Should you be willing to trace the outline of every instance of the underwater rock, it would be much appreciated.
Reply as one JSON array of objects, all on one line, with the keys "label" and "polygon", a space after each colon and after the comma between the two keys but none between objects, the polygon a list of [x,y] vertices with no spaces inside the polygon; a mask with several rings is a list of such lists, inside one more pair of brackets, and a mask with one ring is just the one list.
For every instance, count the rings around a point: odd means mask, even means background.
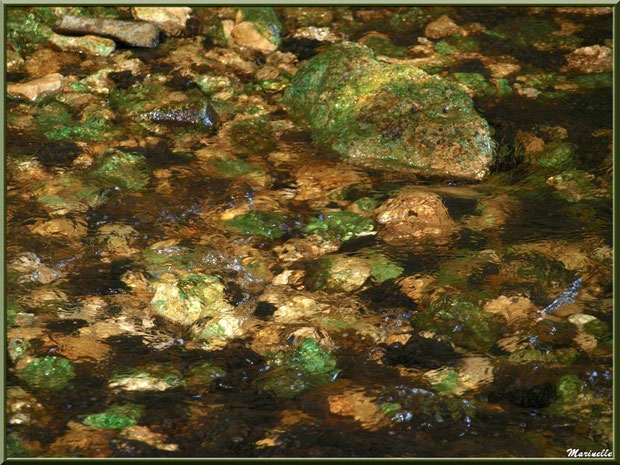
[{"label": "underwater rock", "polygon": [[182,374],[171,365],[162,364],[162,365],[152,364],[135,368],[128,368],[119,370],[110,378],[109,387],[121,389],[127,391],[163,391],[185,385]]},{"label": "underwater rock", "polygon": [[68,360],[64,358],[52,356],[34,359],[19,372],[18,376],[27,383],[30,387],[38,390],[51,391],[57,391],[66,387],[69,383],[76,375],[74,365]]},{"label": "underwater rock", "polygon": [[427,24],[424,33],[425,36],[433,39],[438,39],[452,35],[466,35],[465,30],[459,26],[447,15],[442,15],[437,19]]},{"label": "underwater rock", "polygon": [[63,76],[58,73],[52,73],[40,78],[23,83],[15,84],[9,84],[7,87],[7,93],[12,96],[19,97],[23,97],[33,101],[37,100],[42,95],[60,90],[63,80]]},{"label": "underwater rock", "polygon": [[446,242],[457,227],[455,222],[451,219],[439,196],[423,188],[411,187],[400,191],[397,196],[385,202],[375,212],[381,238],[390,245],[404,245],[414,242],[431,241],[441,243]]},{"label": "underwater rock", "polygon": [[235,21],[235,25],[230,34],[234,42],[238,45],[265,53],[269,53],[275,51],[279,47],[283,28],[272,7],[243,7],[238,9]]},{"label": "underwater rock", "polygon": [[257,380],[263,390],[271,392],[279,397],[287,399],[295,397],[302,392],[319,386],[334,380],[340,371],[336,368],[337,360],[323,349],[314,339],[306,338],[297,348],[294,352],[288,354],[280,352],[272,355],[271,363],[275,368],[267,372]]},{"label": "underwater rock", "polygon": [[64,36],[54,33],[48,39],[49,44],[62,51],[69,52],[77,52],[93,56],[108,56],[116,50],[116,45],[113,40],[95,36],[89,35],[79,37],[69,36]]},{"label": "underwater rock", "polygon": [[409,367],[419,367],[435,369],[447,365],[453,365],[460,357],[454,350],[448,341],[438,338],[429,338],[414,334],[407,341],[404,345],[398,342],[389,345],[382,361],[387,365],[403,365]]},{"label": "underwater rock", "polygon": [[487,175],[494,154],[488,125],[474,110],[472,101],[458,85],[426,73],[420,69],[409,65],[391,65],[377,61],[369,48],[352,42],[332,45],[328,50],[303,64],[285,93],[284,102],[293,118],[307,123],[314,139],[320,146],[333,150],[345,159],[373,168],[396,170],[400,169],[427,176],[455,177],[471,180],[481,180]]},{"label": "underwater rock", "polygon": [[185,326],[191,325],[206,317],[212,317],[232,308],[225,300],[224,286],[216,276],[195,273],[179,277],[168,274],[162,276],[158,279],[151,282],[150,285],[155,293],[151,301],[152,306],[157,314],[170,321]]},{"label": "underwater rock", "polygon": [[588,74],[591,73],[604,73],[613,71],[613,53],[611,48],[605,46],[596,45],[579,48],[566,55],[567,65],[561,69],[563,71],[576,72]]},{"label": "underwater rock", "polygon": [[154,24],[167,34],[171,36],[176,36],[183,32],[186,26],[187,21],[192,13],[192,9],[188,7],[132,7],[132,14],[135,19]]},{"label": "underwater rock", "polygon": [[59,32],[73,34],[91,34],[99,36],[108,37],[131,46],[151,48],[157,47],[159,43],[159,29],[154,25],[149,23],[97,18],[93,18],[81,16],[65,15],[58,20],[54,27],[55,32]]},{"label": "underwater rock", "polygon": [[319,259],[311,264],[308,272],[304,280],[307,287],[311,290],[324,290],[330,292],[351,292],[359,289],[370,275],[371,271],[369,263],[361,257],[350,257],[342,255],[331,255]]},{"label": "underwater rock", "polygon": [[457,345],[473,350],[487,351],[493,347],[504,331],[505,319],[496,315],[491,315],[482,310],[477,304],[457,295],[450,295],[437,300],[428,308],[414,313],[411,319],[411,326],[416,330],[431,331]]},{"label": "underwater rock", "polygon": [[128,403],[129,404],[118,405],[114,405],[110,407],[103,412],[98,414],[90,414],[83,419],[83,424],[88,426],[106,429],[122,429],[129,426],[135,425],[144,412],[144,408],[139,405]]}]

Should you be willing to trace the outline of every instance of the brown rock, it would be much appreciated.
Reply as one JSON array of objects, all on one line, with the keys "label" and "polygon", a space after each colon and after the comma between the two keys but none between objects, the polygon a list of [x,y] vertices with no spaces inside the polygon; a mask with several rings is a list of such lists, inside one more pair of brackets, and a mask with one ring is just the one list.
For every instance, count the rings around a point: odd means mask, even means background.
[{"label": "brown rock", "polygon": [[174,36],[179,35],[185,29],[187,21],[192,13],[192,9],[188,7],[132,7],[132,14],[135,19],[155,24],[168,35]]},{"label": "brown rock", "polygon": [[436,20],[428,24],[425,29],[425,36],[431,38],[435,39],[439,39],[447,36],[459,34],[460,35],[466,35],[465,30],[452,21],[453,20],[446,15],[443,15]]},{"label": "brown rock", "polygon": [[84,17],[78,16],[66,15],[59,19],[54,28],[55,32],[60,32],[74,34],[93,34],[99,36],[108,37],[127,44],[131,46],[153,48],[159,44],[159,29],[154,25],[150,23]]},{"label": "brown rock", "polygon": [[54,33],[48,38],[48,43],[62,51],[83,53],[87,55],[96,56],[108,56],[116,49],[116,45],[113,40],[91,35],[81,36],[82,37],[65,36]]},{"label": "brown rock", "polygon": [[595,73],[612,72],[613,68],[613,56],[612,49],[606,46],[594,45],[595,46],[584,47],[577,49],[566,55],[568,64],[561,70],[566,71],[574,71],[582,73]]},{"label": "brown rock", "polygon": [[254,23],[245,21],[235,25],[231,32],[231,36],[234,42],[238,45],[265,53],[269,53],[277,50],[278,45],[270,41],[257,29],[257,25]]},{"label": "brown rock", "polygon": [[456,228],[456,224],[450,217],[439,196],[423,188],[412,187],[401,190],[397,196],[387,201],[376,210],[376,220],[379,225],[379,231],[384,241],[391,245],[402,245],[414,242],[429,240],[440,243],[445,242]]},{"label": "brown rock", "polygon": [[34,101],[40,96],[44,94],[60,90],[63,76],[57,73],[53,73],[44,77],[23,83],[17,84],[9,84],[7,87],[7,94],[17,97],[23,97],[28,99]]}]

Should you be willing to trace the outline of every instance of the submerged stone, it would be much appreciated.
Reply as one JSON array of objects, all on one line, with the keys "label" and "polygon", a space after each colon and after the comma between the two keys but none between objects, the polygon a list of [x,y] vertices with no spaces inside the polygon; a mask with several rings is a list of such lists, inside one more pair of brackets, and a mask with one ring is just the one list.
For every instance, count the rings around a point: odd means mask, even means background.
[{"label": "submerged stone", "polygon": [[166,364],[160,365],[151,364],[142,367],[122,369],[117,371],[111,378],[108,385],[112,388],[118,388],[127,391],[164,391],[173,388],[185,385],[185,383],[180,372],[171,365]]},{"label": "submerged stone", "polygon": [[144,408],[140,405],[129,403],[126,404],[116,405],[110,407],[101,413],[88,415],[83,421],[83,424],[88,426],[106,429],[120,429],[137,424],[138,421],[144,412]]},{"label": "submerged stone", "polygon": [[278,367],[264,374],[259,381],[263,390],[274,392],[276,396],[284,398],[292,398],[304,391],[327,383],[335,379],[339,372],[336,368],[336,359],[325,351],[314,339],[306,338],[296,350],[291,354],[278,353],[273,355],[273,362]]},{"label": "submerged stone", "polygon": [[54,26],[55,31],[74,34],[93,34],[99,36],[108,37],[124,43],[131,46],[153,48],[159,44],[159,29],[154,25],[149,23],[96,18],[91,18],[80,16],[64,15]]},{"label": "submerged stone", "polygon": [[441,199],[438,195],[423,188],[412,187],[401,190],[398,194],[381,205],[375,212],[380,234],[384,241],[392,245],[401,245],[424,241],[445,242],[456,229],[456,224],[449,215]]},{"label": "submerged stone", "polygon": [[321,258],[311,264],[304,280],[307,287],[311,290],[324,290],[330,292],[351,292],[359,289],[370,275],[371,271],[369,263],[364,259],[360,257],[349,257],[342,255],[329,255],[331,256]]},{"label": "submerged stone", "polygon": [[63,76],[58,73],[53,73],[24,83],[12,84],[7,85],[7,92],[10,96],[17,97],[23,97],[33,101],[37,100],[40,96],[60,90],[63,80]]},{"label": "submerged stone", "polygon": [[284,233],[284,229],[286,225],[284,219],[280,214],[268,212],[254,211],[238,216],[225,222],[226,226],[242,234],[273,239],[282,237]]},{"label": "submerged stone", "polygon": [[280,38],[283,31],[283,27],[278,18],[273,8],[269,7],[242,7],[237,10],[237,14],[235,20],[235,25],[231,32],[231,36],[235,43],[248,48],[266,53],[273,52],[279,47],[281,40]]},{"label": "submerged stone", "polygon": [[473,350],[489,351],[503,333],[505,320],[501,317],[488,314],[476,304],[458,295],[444,296],[443,298],[435,302],[427,309],[414,313],[411,319],[411,324],[414,329],[432,331],[436,334],[449,340],[455,344]]},{"label": "submerged stone", "polygon": [[94,56],[108,56],[117,49],[114,40],[88,35],[82,37],[64,36],[53,33],[48,40],[49,44],[62,51],[71,52],[78,52]]},{"label": "submerged stone", "polygon": [[31,387],[35,389],[54,391],[64,388],[76,375],[74,366],[68,359],[52,356],[41,358],[33,360],[17,375]]},{"label": "submerged stone", "polygon": [[102,183],[129,190],[140,190],[146,187],[150,179],[150,173],[144,156],[118,150],[114,149],[110,149],[102,153],[96,160],[90,175]]},{"label": "submerged stone", "polygon": [[156,314],[174,323],[189,326],[206,317],[212,317],[231,308],[225,299],[224,286],[216,276],[195,273],[179,277],[171,275],[164,275],[149,284],[155,293],[151,301]]},{"label": "submerged stone", "polygon": [[192,13],[192,9],[188,7],[132,7],[132,14],[135,19],[154,24],[167,34],[171,36],[175,36],[180,34],[185,29],[187,21]]},{"label": "submerged stone", "polygon": [[374,223],[371,219],[363,217],[353,212],[345,211],[336,211],[323,214],[317,218],[312,218],[305,229],[308,234],[318,234],[325,238],[346,241],[354,237],[367,234],[373,231],[374,227]]},{"label": "submerged stone", "polygon": [[460,357],[454,350],[448,341],[437,338],[428,338],[413,334],[404,345],[398,342],[391,344],[387,349],[386,353],[383,358],[383,362],[388,365],[403,365],[409,367],[420,367],[434,369],[449,365],[453,365]]},{"label": "submerged stone", "polygon": [[228,136],[230,145],[233,152],[240,155],[265,154],[275,149],[275,141],[268,119],[263,116],[258,116],[260,117],[244,119],[240,121],[233,122],[228,131]]},{"label": "submerged stone", "polygon": [[219,378],[220,379],[226,376],[226,372],[222,369],[208,362],[197,362],[189,368],[186,378],[187,383],[189,387],[199,390],[210,390]]},{"label": "submerged stone", "polygon": [[392,65],[377,61],[369,48],[353,43],[336,44],[301,66],[285,96],[284,101],[294,119],[307,122],[314,139],[321,146],[333,150],[344,158],[373,168],[404,169],[421,175],[462,178],[472,180],[481,180],[487,175],[494,154],[488,125],[476,112],[471,100],[459,86],[409,65]]}]

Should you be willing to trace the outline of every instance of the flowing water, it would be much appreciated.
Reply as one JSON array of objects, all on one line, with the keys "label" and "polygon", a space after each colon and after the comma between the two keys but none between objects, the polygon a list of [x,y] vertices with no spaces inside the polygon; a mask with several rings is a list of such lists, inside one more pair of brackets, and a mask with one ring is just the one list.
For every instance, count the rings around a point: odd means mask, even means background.
[{"label": "flowing water", "polygon": [[[141,49],[121,44],[107,57],[56,49],[46,41],[57,18],[68,14],[132,20],[131,8],[8,8],[8,85],[14,85],[59,72],[63,83],[32,101],[9,88],[6,140],[6,200],[7,454],[18,457],[565,457],[569,448],[595,451],[612,450],[612,145],[611,10],[603,8],[475,7],[409,8],[275,8],[280,24],[279,51],[258,51],[222,36],[223,24],[235,25],[236,9],[195,7],[183,27],[163,33],[158,47]],[[495,161],[482,183],[358,166],[317,145],[303,124],[291,122],[281,99],[299,65],[344,39],[368,45],[385,60],[404,60],[462,86],[491,127]],[[430,220],[441,233],[410,237],[411,220],[398,227],[379,221],[381,208],[412,186],[444,205]],[[460,29],[433,33],[426,25],[447,14]],[[210,104],[191,114],[194,100]],[[590,46],[578,61],[570,53]]]}]

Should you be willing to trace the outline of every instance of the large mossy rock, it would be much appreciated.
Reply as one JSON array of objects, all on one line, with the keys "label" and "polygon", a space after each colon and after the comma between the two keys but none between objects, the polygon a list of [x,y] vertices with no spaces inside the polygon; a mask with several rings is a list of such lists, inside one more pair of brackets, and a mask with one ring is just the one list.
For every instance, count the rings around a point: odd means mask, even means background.
[{"label": "large mossy rock", "polygon": [[307,123],[314,139],[321,147],[333,150],[343,157],[368,167],[383,169],[405,169],[419,175],[479,180],[485,177],[492,161],[493,151],[488,123],[476,113],[471,99],[458,85],[438,77],[429,75],[417,67],[405,64],[387,64],[376,60],[370,48],[355,43],[340,43],[305,63],[294,77],[291,87],[286,92],[284,101],[293,118]]}]

